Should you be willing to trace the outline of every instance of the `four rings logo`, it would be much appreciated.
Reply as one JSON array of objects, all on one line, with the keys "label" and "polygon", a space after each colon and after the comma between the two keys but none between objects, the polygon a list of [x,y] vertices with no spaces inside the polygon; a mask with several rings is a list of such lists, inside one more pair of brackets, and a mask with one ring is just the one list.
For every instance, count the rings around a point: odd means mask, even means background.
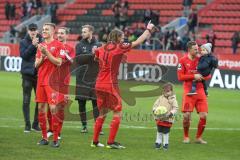
[{"label": "four rings logo", "polygon": [[175,54],[161,54],[163,53],[157,55],[157,57],[156,62],[157,60],[157,64],[167,66],[177,66],[178,62],[178,56]]},{"label": "four rings logo", "polygon": [[10,47],[8,46],[0,46],[0,56],[9,56],[11,51]]},{"label": "four rings logo", "polygon": [[4,67],[6,71],[19,72],[21,70],[21,66],[22,60],[20,57],[13,57],[7,56],[4,60]]},{"label": "four rings logo", "polygon": [[133,67],[133,78],[137,81],[154,82],[159,82],[162,78],[162,70],[160,66],[156,65],[142,65],[138,64]]}]

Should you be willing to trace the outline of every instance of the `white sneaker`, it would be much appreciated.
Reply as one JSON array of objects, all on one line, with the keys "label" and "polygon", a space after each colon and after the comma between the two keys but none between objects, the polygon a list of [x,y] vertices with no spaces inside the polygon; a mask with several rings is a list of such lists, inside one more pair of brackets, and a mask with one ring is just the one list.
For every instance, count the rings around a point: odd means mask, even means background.
[{"label": "white sneaker", "polygon": [[96,144],[95,145],[92,141],[91,146],[91,147],[95,148],[96,147],[104,147],[104,144],[102,144],[99,142]]},{"label": "white sneaker", "polygon": [[51,137],[53,134],[52,132],[47,132],[47,138]]},{"label": "white sneaker", "polygon": [[58,136],[58,140],[61,140],[61,136]]}]

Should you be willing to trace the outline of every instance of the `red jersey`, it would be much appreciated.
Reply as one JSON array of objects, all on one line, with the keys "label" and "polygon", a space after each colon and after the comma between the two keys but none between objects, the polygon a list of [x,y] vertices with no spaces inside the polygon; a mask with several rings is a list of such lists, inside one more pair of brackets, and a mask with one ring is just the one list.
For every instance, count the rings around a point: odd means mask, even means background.
[{"label": "red jersey", "polygon": [[127,43],[123,43],[125,44],[108,44],[101,47],[96,50],[95,55],[99,62],[99,71],[96,83],[101,84],[111,84],[109,83],[117,84],[118,82],[117,75],[118,77],[119,67],[124,55],[124,53],[128,52],[131,48],[131,44]]},{"label": "red jersey", "polygon": [[65,63],[64,61],[60,68],[61,73],[60,74],[60,82],[64,82],[65,85],[69,85],[70,81],[71,74],[70,73],[70,67],[74,57],[75,57],[75,53],[73,47],[69,46],[71,45],[65,44],[64,45],[64,52],[65,50],[64,54],[66,59]]},{"label": "red jersey", "polygon": [[[54,70],[56,70],[57,66],[50,61],[47,57],[48,56],[45,56],[43,62],[40,66],[38,70],[38,83],[41,85],[49,85],[49,78],[52,73],[53,75]],[[40,43],[47,46],[47,49],[54,57],[59,58],[65,59],[64,53],[63,50],[63,44],[60,42],[56,40],[51,41],[53,42],[47,43],[44,42]],[[38,49],[37,51],[36,58],[40,58],[42,55],[41,51]],[[58,78],[59,80],[59,77],[54,77],[56,80],[56,82]]]},{"label": "red jersey", "polygon": [[[194,74],[197,74],[197,66],[199,61],[199,57],[197,57],[193,60],[189,59],[188,54],[187,53],[185,56],[181,58],[179,62],[177,71],[178,79],[181,81],[183,81],[183,85],[184,91],[185,93],[190,91],[192,87],[192,82],[194,79]],[[200,89],[204,90],[203,85],[203,83],[199,82],[198,84],[197,82],[196,89],[198,91]]]}]

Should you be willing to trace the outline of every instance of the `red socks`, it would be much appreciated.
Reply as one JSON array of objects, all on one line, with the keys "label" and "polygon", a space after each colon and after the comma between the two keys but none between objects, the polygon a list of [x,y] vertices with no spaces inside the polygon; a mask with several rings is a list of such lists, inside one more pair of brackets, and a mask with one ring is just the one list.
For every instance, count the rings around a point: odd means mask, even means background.
[{"label": "red socks", "polygon": [[99,135],[102,129],[102,126],[104,122],[104,118],[98,117],[96,120],[94,128],[93,141],[94,142],[98,142],[99,140]]},{"label": "red socks", "polygon": [[57,113],[58,121],[59,119],[58,133],[61,133],[62,128],[64,119],[64,110],[59,110]]},{"label": "red socks", "polygon": [[49,131],[53,131],[52,124],[52,115],[49,107],[48,109],[47,116],[49,128],[48,127]]},{"label": "red socks", "polygon": [[184,135],[185,139],[187,137],[189,137],[189,130],[190,124],[190,120],[183,120],[183,125]]},{"label": "red socks", "polygon": [[202,118],[201,117],[198,124],[198,128],[196,138],[200,138],[201,137],[205,127],[206,123],[206,119]]},{"label": "red socks", "polygon": [[59,132],[58,133],[59,120],[57,116],[57,114],[52,114],[52,122],[53,136],[53,141],[57,141],[58,140],[58,136]]},{"label": "red socks", "polygon": [[43,139],[47,140],[48,138],[47,137],[47,133],[46,120],[46,116],[45,112],[39,112],[38,114],[38,118],[40,126],[42,131],[42,135]]},{"label": "red socks", "polygon": [[108,144],[114,143],[115,138],[119,128],[120,122],[121,120],[119,116],[115,116],[115,118],[114,116],[110,125],[110,131],[108,140]]}]

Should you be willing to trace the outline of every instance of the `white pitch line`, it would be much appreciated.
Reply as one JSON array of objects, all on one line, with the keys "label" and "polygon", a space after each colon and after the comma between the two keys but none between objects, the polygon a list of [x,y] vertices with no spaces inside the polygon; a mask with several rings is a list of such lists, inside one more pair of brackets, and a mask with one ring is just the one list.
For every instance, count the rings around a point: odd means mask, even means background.
[{"label": "white pitch line", "polygon": [[[126,129],[154,129],[157,127],[153,127],[139,126],[132,126],[121,124],[121,128]],[[206,128],[206,130],[219,131],[240,131],[240,128]],[[17,126],[4,125],[0,125],[0,128],[21,128],[25,127],[23,125]],[[77,129],[82,127],[78,126],[74,126],[64,125],[63,128],[71,128],[71,129],[75,128]],[[171,129],[175,130],[182,130],[182,128],[180,127],[175,127]],[[197,128],[190,128],[190,130],[197,130]],[[93,128],[92,125],[89,125],[89,128]],[[103,127],[105,128],[108,128],[108,124],[107,126],[106,124],[107,127]]]}]

